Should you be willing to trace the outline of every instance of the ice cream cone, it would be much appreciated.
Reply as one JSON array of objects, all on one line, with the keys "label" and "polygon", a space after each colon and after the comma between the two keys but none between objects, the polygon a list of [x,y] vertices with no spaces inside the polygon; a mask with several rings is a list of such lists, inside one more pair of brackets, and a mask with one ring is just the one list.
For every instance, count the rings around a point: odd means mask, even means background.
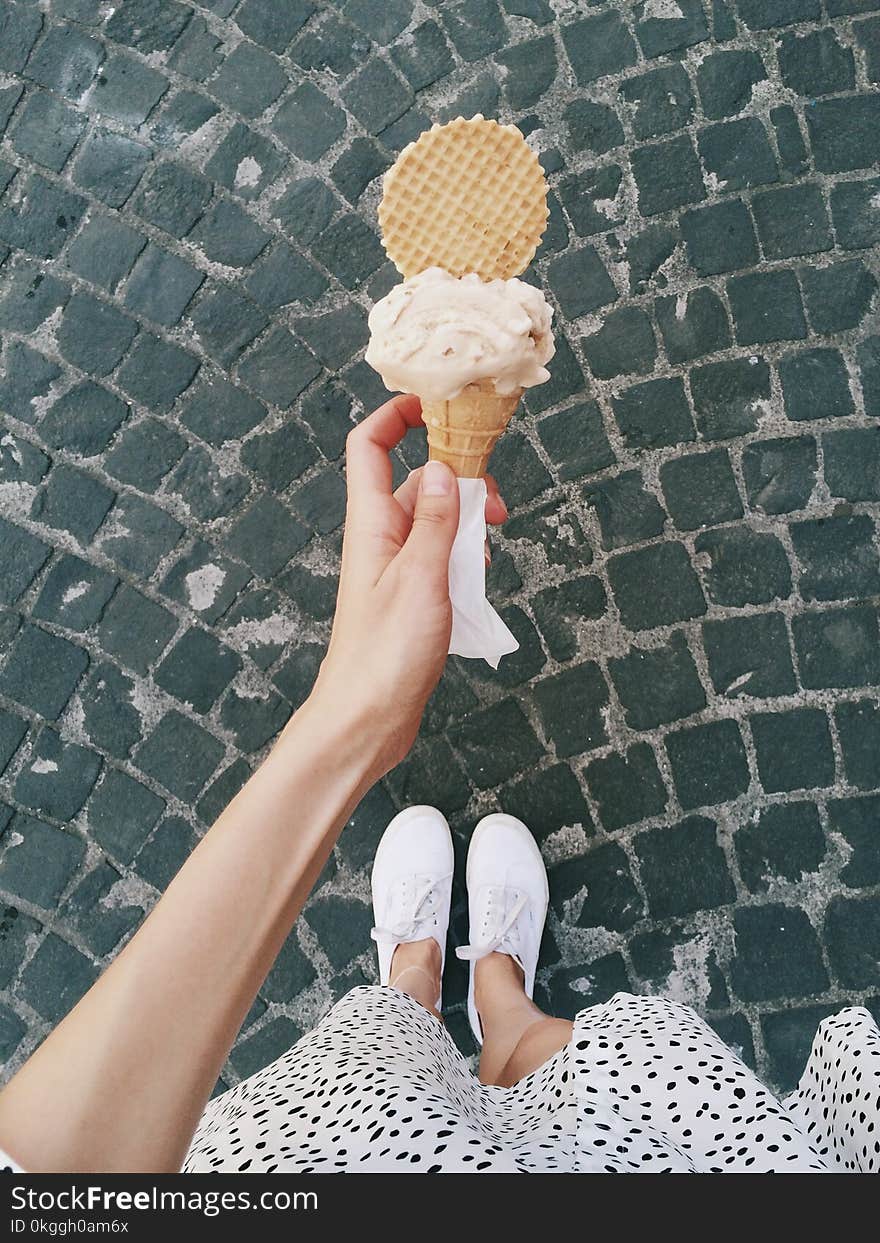
[{"label": "ice cream cone", "polygon": [[522,390],[504,396],[497,394],[492,380],[469,385],[456,397],[445,401],[422,400],[422,417],[427,429],[429,459],[445,462],[460,478],[480,478],[485,475],[492,450],[516,409]]}]

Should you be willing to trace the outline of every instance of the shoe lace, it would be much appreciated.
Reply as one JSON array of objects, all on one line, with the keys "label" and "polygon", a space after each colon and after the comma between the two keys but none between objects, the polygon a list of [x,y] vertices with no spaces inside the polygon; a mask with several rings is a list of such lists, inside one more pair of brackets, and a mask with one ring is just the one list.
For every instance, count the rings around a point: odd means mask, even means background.
[{"label": "shoe lace", "polygon": [[[519,894],[500,926],[496,934],[484,942],[461,946],[456,949],[456,954],[459,959],[466,961],[476,961],[500,949],[502,945],[508,938],[528,901],[528,894]],[[520,955],[511,954],[518,962]]]},{"label": "shoe lace", "polygon": [[432,896],[435,890],[452,876],[451,872],[442,876],[429,878],[415,897],[409,918],[387,928],[377,926],[371,929],[371,939],[380,944],[400,944],[414,939],[419,925],[427,913],[422,910]]}]

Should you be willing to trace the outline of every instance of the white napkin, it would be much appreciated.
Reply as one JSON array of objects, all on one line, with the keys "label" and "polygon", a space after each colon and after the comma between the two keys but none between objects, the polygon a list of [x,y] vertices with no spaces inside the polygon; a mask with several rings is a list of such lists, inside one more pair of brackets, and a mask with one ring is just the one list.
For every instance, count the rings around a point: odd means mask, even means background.
[{"label": "white napkin", "polygon": [[520,645],[486,597],[485,552],[486,531],[485,510],[487,491],[484,479],[460,479],[458,483],[460,496],[460,512],[459,525],[449,561],[449,585],[453,616],[449,653],[469,658],[484,659],[496,669],[501,657],[517,650]]}]

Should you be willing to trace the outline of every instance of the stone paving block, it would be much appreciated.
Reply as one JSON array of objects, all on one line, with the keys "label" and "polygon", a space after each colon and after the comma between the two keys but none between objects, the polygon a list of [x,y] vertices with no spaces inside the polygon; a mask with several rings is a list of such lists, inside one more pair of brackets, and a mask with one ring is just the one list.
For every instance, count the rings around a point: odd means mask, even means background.
[{"label": "stone paving block", "polygon": [[278,5],[271,0],[245,0],[236,13],[236,23],[244,33],[261,45],[278,54],[283,53],[293,38],[306,23],[315,11],[315,5],[306,0],[295,0],[282,6]]},{"label": "stone paving block", "polygon": [[308,540],[309,532],[285,507],[271,497],[263,495],[237,521],[226,540],[226,546],[231,554],[242,559],[259,575],[270,577],[283,569],[290,559]]},{"label": "stone paving block", "polygon": [[838,1009],[835,1005],[821,1005],[785,1009],[776,1013],[762,1014],[760,1018],[761,1028],[773,1080],[783,1092],[792,1090],[796,1087],[807,1062],[819,1023]]},{"label": "stone paving block", "polygon": [[708,175],[715,178],[722,188],[727,192],[773,183],[779,179],[777,164],[767,132],[759,119],[754,116],[741,119],[722,122],[708,126],[700,131],[698,139],[699,153]]},{"label": "stone paving block", "polygon": [[106,388],[87,380],[70,389],[51,405],[40,425],[40,435],[45,443],[54,448],[63,448],[86,457],[92,457],[103,451],[130,413],[128,406]]},{"label": "stone paving block", "polygon": [[880,905],[876,898],[853,899],[835,896],[829,904],[825,926],[832,969],[844,987],[859,989],[876,987],[880,979],[877,959],[880,952]]},{"label": "stone paving block", "polygon": [[139,769],[160,784],[174,796],[185,802],[191,801],[200,791],[224,754],[224,745],[206,730],[173,708],[163,716],[153,731],[135,752],[134,762]]},{"label": "stone paving block", "polygon": [[104,461],[104,468],[117,479],[151,493],[179,459],[186,446],[186,441],[172,428],[156,419],[148,417],[124,431]]},{"label": "stone paving block", "polygon": [[295,632],[278,593],[264,588],[253,588],[242,594],[223,618],[224,627],[228,640],[246,652],[260,668],[266,669],[276,661]]},{"label": "stone paving block", "polygon": [[229,200],[218,200],[207,210],[187,236],[187,241],[211,261],[233,268],[243,268],[252,262],[265,248],[269,241],[269,236],[245,211]]},{"label": "stone paving block", "polygon": [[363,350],[369,339],[366,316],[360,307],[353,306],[305,319],[298,319],[295,323],[297,333],[306,343],[328,370],[337,371]]},{"label": "stone paving block", "polygon": [[18,995],[40,1015],[54,1024],[60,1021],[94,982],[98,973],[97,969],[85,956],[55,933],[49,932],[23,971],[17,990]]},{"label": "stone paving block", "polygon": [[60,917],[83,940],[90,951],[100,957],[109,954],[143,919],[145,912],[143,906],[125,898],[117,887],[123,880],[121,873],[105,861],[87,873],[61,908]]},{"label": "stone paving block", "polygon": [[268,316],[254,303],[223,285],[219,285],[209,291],[190,312],[189,318],[203,347],[209,355],[227,369],[263,330],[269,322]]},{"label": "stone paving block", "polygon": [[797,421],[844,416],[853,413],[854,407],[846,365],[838,349],[817,348],[786,356],[780,361],[779,368],[787,418]]},{"label": "stone paving block", "polygon": [[830,800],[827,806],[830,827],[833,833],[842,836],[849,850],[847,861],[840,873],[841,880],[849,887],[873,886],[880,882],[880,854],[877,850],[877,828],[880,811],[880,795]]},{"label": "stone paving block", "polygon": [[356,289],[384,261],[384,252],[376,234],[360,217],[353,215],[344,215],[328,227],[314,243],[313,255],[348,289]]},{"label": "stone paving block", "polygon": [[117,375],[119,386],[135,400],[158,412],[165,412],[171,408],[178,396],[189,386],[199,369],[198,359],[188,352],[145,331],[141,331],[133,349]]},{"label": "stone paving block", "polygon": [[600,409],[594,401],[577,404],[545,417],[537,424],[538,435],[547,454],[553,462],[560,480],[564,482],[597,472],[613,464],[616,459],[607,437]]},{"label": "stone paving block", "polygon": [[880,706],[869,698],[841,703],[835,710],[835,720],[843,754],[844,768],[848,781],[857,788],[870,790],[880,786],[880,711]]},{"label": "stone paving block", "polygon": [[776,599],[785,599],[792,593],[791,571],[784,547],[776,536],[742,527],[731,527],[726,529],[705,532],[696,538],[695,549],[705,563],[703,576],[707,595],[715,604],[740,607],[750,604],[764,604]]},{"label": "stone paving block", "polygon": [[14,713],[4,710],[0,710],[0,772],[5,770],[18,748],[27,731],[27,722]]},{"label": "stone paving block", "polygon": [[[573,909],[580,909],[576,921],[578,926],[590,928],[604,928],[616,931],[626,931],[642,917],[643,903],[635,886],[626,854],[616,842],[594,846],[584,855],[558,864],[550,870],[549,877],[552,886],[553,904],[560,918],[564,917],[565,902],[570,901]],[[573,900],[585,890],[579,902]]]},{"label": "stone paving block", "polygon": [[28,97],[12,133],[12,143],[17,153],[55,172],[61,170],[86,127],[86,120],[81,114],[48,92],[38,91]]},{"label": "stone paving block", "polygon": [[318,301],[328,285],[327,278],[312,264],[284,242],[277,242],[259,260],[245,283],[247,291],[260,305],[271,311],[299,302],[308,307]]},{"label": "stone paving block", "polygon": [[877,279],[860,260],[848,260],[823,269],[803,268],[800,273],[808,315],[815,331],[824,334],[836,333],[857,327],[868,313],[877,290]]},{"label": "stone paving block", "polygon": [[669,282],[663,270],[665,264],[674,254],[681,240],[678,230],[663,224],[654,223],[648,226],[635,235],[626,243],[624,255],[629,271],[629,293],[636,294],[647,292],[651,288],[662,289],[667,287]]},{"label": "stone paving block", "polygon": [[129,864],[144,843],[165,809],[165,801],[142,784],[119,770],[109,768],[103,781],[93,792],[88,804],[86,815],[91,836],[120,863]]},{"label": "stone paving block", "polygon": [[667,510],[679,530],[691,530],[741,518],[743,511],[738,489],[727,451],[722,448],[705,453],[689,455],[666,462],[660,467],[660,479]]},{"label": "stone paving block", "polygon": [[135,691],[135,683],[112,664],[104,663],[91,668],[89,677],[80,688],[79,695],[83,710],[83,726],[87,737],[96,745],[118,759],[126,758],[134,744],[141,739],[141,718],[131,699]]},{"label": "stone paving block", "polygon": [[804,911],[776,903],[761,906],[740,908],[734,912],[736,951],[730,967],[731,981],[736,994],[745,1002],[763,1002],[788,995],[807,996],[822,992],[828,987],[829,981],[821,956],[819,942],[815,931]]},{"label": "stone paving block", "polygon": [[658,298],[655,302],[655,311],[668,358],[671,363],[682,363],[721,350],[731,344],[731,333],[727,314],[722,302],[714,292],[707,288],[699,288],[682,297]]},{"label": "stone paving block", "polygon": [[633,988],[623,956],[615,953],[572,967],[555,972],[551,980],[549,992],[549,1005],[553,1014],[570,1019],[586,1007],[599,1004],[610,999],[618,991],[630,992]]},{"label": "stone paving block", "polygon": [[500,439],[490,458],[490,470],[496,477],[504,480],[504,498],[507,505],[512,508],[533,500],[553,484],[552,478],[527,439],[516,432],[512,431]]},{"label": "stone paving block", "polygon": [[97,780],[102,764],[101,756],[91,749],[65,741],[57,731],[47,726],[38,735],[28,760],[17,776],[14,787],[14,798],[26,807],[60,821],[70,821],[83,806]]},{"label": "stone paving block", "polygon": [[[8,197],[0,206],[0,235],[11,245],[39,258],[54,258],[78,227],[86,211],[86,202],[81,196],[70,192],[48,181],[39,174],[33,173],[24,179],[19,197],[13,202]],[[53,293],[60,290],[57,281],[49,286]],[[19,176],[16,186],[23,180]]]},{"label": "stone paving block", "polygon": [[171,47],[189,20],[192,10],[174,0],[127,0],[112,14],[105,28],[108,36],[115,41],[131,47],[145,54],[166,51]]},{"label": "stone paving block", "polygon": [[835,183],[830,196],[832,216],[839,244],[846,249],[858,249],[870,246],[880,240],[880,202],[877,197],[880,192],[880,178],[871,180],[848,180]]},{"label": "stone paving block", "polygon": [[732,720],[719,720],[666,734],[665,744],[671,767],[676,793],[684,810],[726,802],[746,792],[750,781],[747,759],[738,725]]},{"label": "stone paving block", "polygon": [[191,549],[172,566],[161,585],[162,591],[172,599],[187,605],[208,623],[213,623],[224,613],[250,578],[249,572],[242,566],[232,562],[202,541],[197,540]]},{"label": "stone paving block", "polygon": [[50,460],[42,451],[25,439],[8,431],[0,442],[0,483],[21,483],[38,484],[50,468]]},{"label": "stone paving block", "polygon": [[576,394],[582,395],[585,388],[584,374],[567,340],[562,336],[556,336],[556,353],[550,363],[551,379],[539,388],[531,391],[527,403],[528,410],[532,413],[540,413]]},{"label": "stone paving block", "polygon": [[321,368],[314,356],[288,332],[281,328],[276,328],[239,365],[238,372],[239,378],[266,401],[283,408],[288,407],[310,382],[320,374]]},{"label": "stone paving block", "polygon": [[658,768],[654,752],[650,745],[642,742],[633,744],[624,754],[613,753],[591,761],[584,771],[590,793],[598,805],[602,826],[609,832],[663,813],[668,803],[668,795]]},{"label": "stone paving block", "polygon": [[702,709],[707,701],[692,657],[682,632],[675,632],[666,645],[651,649],[631,648],[627,655],[610,659],[608,663],[609,672],[629,726],[639,730],[652,729],[659,725],[684,718]]},{"label": "stone paving block", "polygon": [[821,518],[792,524],[790,530],[795,552],[801,566],[800,589],[804,600],[832,600],[876,594],[880,586],[880,568],[874,541],[875,528],[870,516],[864,515]]},{"label": "stone paving block", "polygon": [[59,464],[49,473],[46,486],[36,495],[30,516],[50,526],[67,531],[84,545],[91,539],[115,499],[114,493],[94,478],[74,468]]},{"label": "stone paving block", "polygon": [[250,200],[259,198],[268,186],[273,183],[285,165],[284,157],[275,145],[238,121],[227,134],[205,167],[206,174],[242,198]]},{"label": "stone paving block", "polygon": [[211,31],[204,18],[195,15],[174,45],[166,62],[169,68],[199,82],[203,82],[218,68],[223,58],[223,39]]},{"label": "stone paving block", "polygon": [[808,154],[795,109],[788,105],[782,105],[770,110],[770,117],[775,133],[783,180],[804,174],[809,168]]},{"label": "stone paving block", "polygon": [[144,236],[108,214],[95,212],[68,248],[67,257],[68,266],[80,276],[112,293],[131,270],[137,257],[147,243]]},{"label": "stone paving block", "polygon": [[32,610],[32,617],[48,622],[82,633],[98,622],[119,581],[116,577],[72,555],[63,554],[51,567]]},{"label": "stone paving block", "polygon": [[[541,748],[535,733],[518,703],[512,699],[507,699],[481,711],[458,723],[448,731],[450,740],[456,749],[471,780],[482,790],[508,780],[526,766],[535,763],[541,754]],[[542,696],[540,683],[535,695],[540,703],[547,704],[553,697],[553,687],[547,687]],[[578,678],[569,690],[583,689],[582,679]]]},{"label": "stone paving block", "polygon": [[254,429],[266,416],[266,408],[251,395],[220,377],[206,376],[186,397],[179,416],[182,424],[206,442],[219,448],[230,440],[238,440]]},{"label": "stone paving block", "polygon": [[757,83],[767,80],[767,76],[763,61],[759,53],[752,49],[716,51],[702,60],[697,68],[696,81],[705,117],[710,120],[718,120],[742,113],[751,101],[753,88]]},{"label": "stone paving block", "polygon": [[579,250],[567,252],[565,256],[553,262],[548,268],[548,282],[566,317],[572,319],[592,312],[618,299],[617,290],[595,247],[588,246]]},{"label": "stone paving block", "polygon": [[302,428],[291,421],[274,431],[255,435],[246,440],[242,447],[241,456],[242,463],[255,473],[275,491],[282,492],[288,488],[291,482],[317,461],[317,453]]},{"label": "stone paving block", "polygon": [[743,881],[752,893],[766,892],[779,880],[798,881],[807,875],[815,873],[824,861],[827,848],[816,806],[813,802],[797,801],[769,805],[738,828],[734,838],[737,862]]},{"label": "stone paving block", "polygon": [[[816,441],[812,436],[792,437],[754,442],[743,449],[742,466],[749,506],[769,514],[781,514],[804,508],[808,503],[816,483],[817,465]],[[828,481],[828,437],[825,442],[825,474]]]},{"label": "stone paving block", "polygon": [[756,752],[759,776],[767,793],[791,790],[817,788],[833,784],[835,767],[827,716],[822,710],[813,708],[796,708],[784,712],[755,714],[748,718]]},{"label": "stone paving block", "polygon": [[[287,75],[275,59],[259,47],[247,41],[242,41],[230,52],[216,76],[211,79],[208,89],[230,109],[250,119],[258,117],[281,96],[288,84]],[[280,111],[276,114],[275,127],[277,131]]]},{"label": "stone paving block", "polygon": [[43,21],[41,13],[35,9],[21,4],[7,4],[0,14],[0,69],[18,74],[24,67],[29,55],[41,32]]},{"label": "stone paving block", "polygon": [[817,20],[821,14],[819,0],[737,0],[737,6],[742,19],[750,30],[758,30],[785,26],[802,21]]},{"label": "stone paving block", "polygon": [[72,176],[75,183],[110,206],[120,208],[135,189],[151,158],[150,148],[142,143],[108,129],[94,127],[85,138],[74,164]]},{"label": "stone paving block", "polygon": [[105,611],[99,627],[100,642],[106,651],[120,660],[126,667],[145,675],[150,665],[161,653],[176,630],[178,623],[170,612],[124,583],[118,590]]},{"label": "stone paving block", "polygon": [[679,917],[729,904],[735,900],[735,891],[724,854],[718,843],[716,823],[708,818],[693,816],[669,827],[654,829],[638,834],[634,840],[640,875],[648,903],[649,913],[656,919]]},{"label": "stone paving block", "polygon": [[698,578],[682,544],[670,542],[615,556],[608,562],[608,573],[614,598],[624,624],[631,630],[644,630],[700,616],[707,610]]},{"label": "stone paving block", "polygon": [[290,50],[290,57],[301,69],[327,71],[340,78],[347,77],[366,59],[369,49],[369,42],[354,26],[331,13],[325,13],[319,22],[301,35]]},{"label": "stone paving block", "polygon": [[880,499],[880,428],[870,427],[849,429],[827,433],[823,438],[825,480],[832,495],[851,501],[868,501]]},{"label": "stone paving block", "polygon": [[633,65],[637,59],[637,47],[628,29],[624,24],[619,12],[609,12],[582,18],[563,27],[562,32],[562,42],[578,83],[582,87],[595,80]]},{"label": "stone paving block", "polygon": [[206,523],[228,514],[237,507],[248,494],[249,482],[244,475],[220,467],[209,453],[200,446],[191,445],[184,453],[168,480],[168,488],[179,496],[194,517]]},{"label": "stone paving block", "polygon": [[874,83],[880,82],[880,20],[874,18],[853,24],[853,33],[864,55],[868,80]]},{"label": "stone paving block", "polygon": [[111,52],[101,67],[100,75],[86,98],[86,103],[98,111],[130,126],[136,126],[144,122],[169,87],[169,81],[164,75],[130,56]]},{"label": "stone paving block", "polygon": [[624,390],[612,400],[615,417],[629,448],[650,448],[691,441],[696,437],[681,378],[676,377],[650,380]]},{"label": "stone paving block", "polygon": [[184,310],[204,280],[204,274],[193,266],[165,249],[150,242],[139,257],[131,274],[126,283],[124,304],[137,314],[167,327],[177,323]]},{"label": "stone paving block", "polygon": [[290,1019],[282,1015],[272,1020],[257,1031],[238,1043],[230,1056],[230,1062],[241,1077],[246,1078],[278,1058],[296,1043],[303,1033],[299,1027]]},{"label": "stone paving block", "polygon": [[807,331],[800,291],[794,273],[782,270],[769,272],[758,272],[731,278],[726,284],[733,314],[737,342],[742,345],[760,344],[774,341],[797,340],[806,337]]},{"label": "stone paving block", "polygon": [[207,712],[241,667],[242,662],[238,656],[205,631],[190,628],[166,655],[155,672],[154,679],[158,685],[182,702],[189,705],[201,714]]},{"label": "stone paving block", "polygon": [[169,95],[157,115],[150,132],[151,139],[160,150],[175,150],[185,141],[196,136],[219,112],[218,107],[198,92],[186,90],[178,90]]},{"label": "stone paving block", "polygon": [[65,307],[57,335],[58,346],[65,359],[83,371],[101,376],[106,375],[116,367],[130,346],[138,327],[136,321],[122,313],[113,306],[85,292],[75,292]]},{"label": "stone paving block", "polygon": [[805,183],[800,185],[759,193],[752,198],[752,206],[765,256],[770,259],[788,258],[794,255],[806,255],[831,249],[834,243],[821,189],[818,185]]},{"label": "stone paving block", "polygon": [[18,974],[21,965],[28,952],[28,942],[42,931],[42,926],[37,920],[25,915],[13,906],[3,905],[0,909],[0,943],[3,947],[3,953],[0,957],[0,986],[6,990]]},{"label": "stone paving block", "polygon": [[787,87],[804,96],[814,97],[852,89],[855,83],[854,57],[851,49],[842,45],[833,29],[827,28],[802,35],[786,32],[777,40],[777,54],[783,81]]},{"label": "stone paving block", "polygon": [[27,1029],[23,1021],[11,1010],[5,1006],[0,1006],[0,1057],[8,1063],[19,1044]]},{"label": "stone paving block", "polygon": [[866,339],[857,349],[857,357],[866,414],[875,416],[880,410],[880,336],[874,336]]},{"label": "stone paving block", "polygon": [[[299,707],[306,699],[311,691],[317,677],[325,652],[324,644],[306,643],[294,649],[279,666],[272,675],[272,680],[294,707]],[[426,711],[425,728],[427,732],[435,732],[431,727],[433,698]],[[472,707],[476,705],[476,699],[471,693],[464,701],[464,707]],[[439,694],[448,676],[447,671],[433,699]],[[455,717],[451,716],[443,724],[448,724]]]},{"label": "stone paving block", "polygon": [[576,778],[567,764],[555,764],[549,768],[529,775],[506,788],[500,798],[500,804],[506,812],[524,821],[540,843],[562,828],[579,826],[588,834],[595,832],[590,811]]},{"label": "stone paving block", "polygon": [[199,800],[196,808],[200,819],[209,826],[217,819],[251,776],[251,769],[246,760],[240,758],[223,770],[220,775],[211,784]]},{"label": "stone paving block", "polygon": [[47,396],[53,383],[62,373],[60,368],[40,353],[18,342],[9,342],[6,352],[6,376],[0,382],[0,407],[7,413],[24,422],[31,424],[37,422],[40,399]]},{"label": "stone paving block", "polygon": [[577,655],[583,621],[597,620],[605,614],[607,606],[607,597],[600,579],[593,574],[573,579],[538,593],[532,600],[532,606],[540,629],[551,655],[559,661],[567,661]]},{"label": "stone paving block", "polygon": [[804,613],[792,619],[792,630],[802,682],[805,687],[820,689],[832,687],[858,687],[880,683],[880,636],[876,611],[866,604],[846,608]]},{"label": "stone paving block", "polygon": [[183,531],[181,524],[163,509],[135,495],[126,494],[119,497],[110,517],[106,532],[102,534],[100,547],[103,553],[121,567],[140,576],[149,577],[162,559],[177,543]]},{"label": "stone paving block", "polygon": [[[690,81],[684,69],[680,65],[672,64],[629,78],[622,82],[619,89],[621,98],[632,107],[632,122],[636,139],[657,137],[685,126],[693,116],[695,101]],[[615,142],[609,142],[609,148],[623,142],[623,135]],[[579,106],[576,101],[571,108]]]},{"label": "stone paving block", "polygon": [[53,909],[74,876],[85,855],[85,843],[72,833],[58,829],[30,816],[18,814],[13,817],[10,833],[15,835],[0,859],[0,886],[16,897],[49,910]]},{"label": "stone paving block", "polygon": [[733,271],[749,266],[758,260],[758,248],[754,225],[742,200],[734,199],[683,213],[680,222],[690,261],[697,272],[703,276]]},{"label": "stone paving block", "polygon": [[183,237],[201,216],[211,198],[211,184],[206,179],[171,161],[164,161],[153,165],[131,202],[132,207],[143,219],[177,238]]},{"label": "stone paving block", "polygon": [[812,103],[805,112],[816,169],[821,172],[838,172],[875,167],[880,159],[880,94],[823,99]]},{"label": "stone paving block", "polygon": [[398,804],[405,806],[430,801],[441,802],[450,814],[461,811],[469,801],[471,790],[465,773],[447,741],[440,736],[416,745],[407,758],[388,778],[388,787]]},{"label": "stone paving block", "polygon": [[197,843],[197,839],[190,825],[180,817],[166,817],[137,854],[134,864],[137,874],[160,891],[165,889]]},{"label": "stone paving block", "polygon": [[503,43],[505,32],[503,21],[497,0],[452,0],[443,5],[442,19],[446,30],[461,58],[468,62],[474,61],[498,49]]},{"label": "stone paving block", "polygon": [[[700,162],[690,137],[683,135],[665,141],[637,148],[631,154],[630,161],[637,186],[640,211],[646,217],[668,211],[673,208],[702,201],[706,196]],[[710,162],[701,148],[704,159]]]},{"label": "stone paving block", "polygon": [[4,552],[0,574],[0,599],[5,603],[14,603],[27,588],[51,553],[50,547],[35,536],[0,518],[0,537]]},{"label": "stone paving block", "polygon": [[250,694],[241,696],[233,689],[223,701],[220,716],[223,726],[230,731],[238,748],[247,753],[253,753],[270,741],[285,725],[291,713],[291,705],[274,691],[268,691],[265,697],[254,697]]},{"label": "stone paving block", "polygon": [[710,676],[716,693],[732,697],[747,695],[761,698],[792,693],[796,688],[788,637],[784,620],[779,613],[770,612],[720,621],[706,621],[702,628],[703,641],[708,661]]},{"label": "stone paving block", "polygon": [[0,692],[45,718],[55,719],[60,715],[88,664],[88,654],[84,649],[39,627],[27,624],[19,632],[0,675]]},{"label": "stone paving block", "polygon": [[[624,132],[620,120],[612,107],[589,100],[575,100],[565,110],[564,117],[568,130],[570,144],[575,151],[589,151],[595,154],[603,154],[623,144]],[[521,45],[528,55],[532,44]],[[546,39],[534,42],[544,44]]]},{"label": "stone paving block", "polygon": [[[328,150],[344,132],[346,127],[346,116],[313,82],[304,82],[282,104],[275,114],[272,124],[273,132],[294,154],[302,159],[314,162]],[[357,96],[352,95],[352,88],[348,87],[345,96],[346,103],[357,116]],[[362,96],[361,111],[369,105],[370,91]],[[376,61],[372,63],[382,65],[389,79],[394,77],[382,62]],[[386,124],[395,118],[385,112],[382,121]],[[358,119],[365,121],[362,114]],[[385,126],[380,122],[379,129]]]},{"label": "stone paving block", "polygon": [[668,519],[657,498],[645,489],[642,475],[637,471],[629,471],[585,488],[584,495],[586,502],[595,509],[601,528],[603,549],[610,550],[650,539],[662,533]]}]

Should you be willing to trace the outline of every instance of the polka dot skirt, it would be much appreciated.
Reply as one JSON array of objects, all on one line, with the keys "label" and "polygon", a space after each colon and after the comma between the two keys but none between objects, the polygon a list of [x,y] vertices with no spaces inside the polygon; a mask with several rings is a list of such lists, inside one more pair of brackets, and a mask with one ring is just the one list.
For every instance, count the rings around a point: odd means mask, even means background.
[{"label": "polka dot skirt", "polygon": [[798,1090],[780,1103],[695,1012],[670,1000],[621,994],[576,1016],[571,1043],[512,1089],[481,1086],[444,1028],[407,995],[386,987],[363,987],[345,996],[315,1029],[274,1063],[208,1104],[185,1162],[185,1172],[587,1172],[880,1171],[880,1034],[867,1010],[852,1008],[822,1022]]}]

